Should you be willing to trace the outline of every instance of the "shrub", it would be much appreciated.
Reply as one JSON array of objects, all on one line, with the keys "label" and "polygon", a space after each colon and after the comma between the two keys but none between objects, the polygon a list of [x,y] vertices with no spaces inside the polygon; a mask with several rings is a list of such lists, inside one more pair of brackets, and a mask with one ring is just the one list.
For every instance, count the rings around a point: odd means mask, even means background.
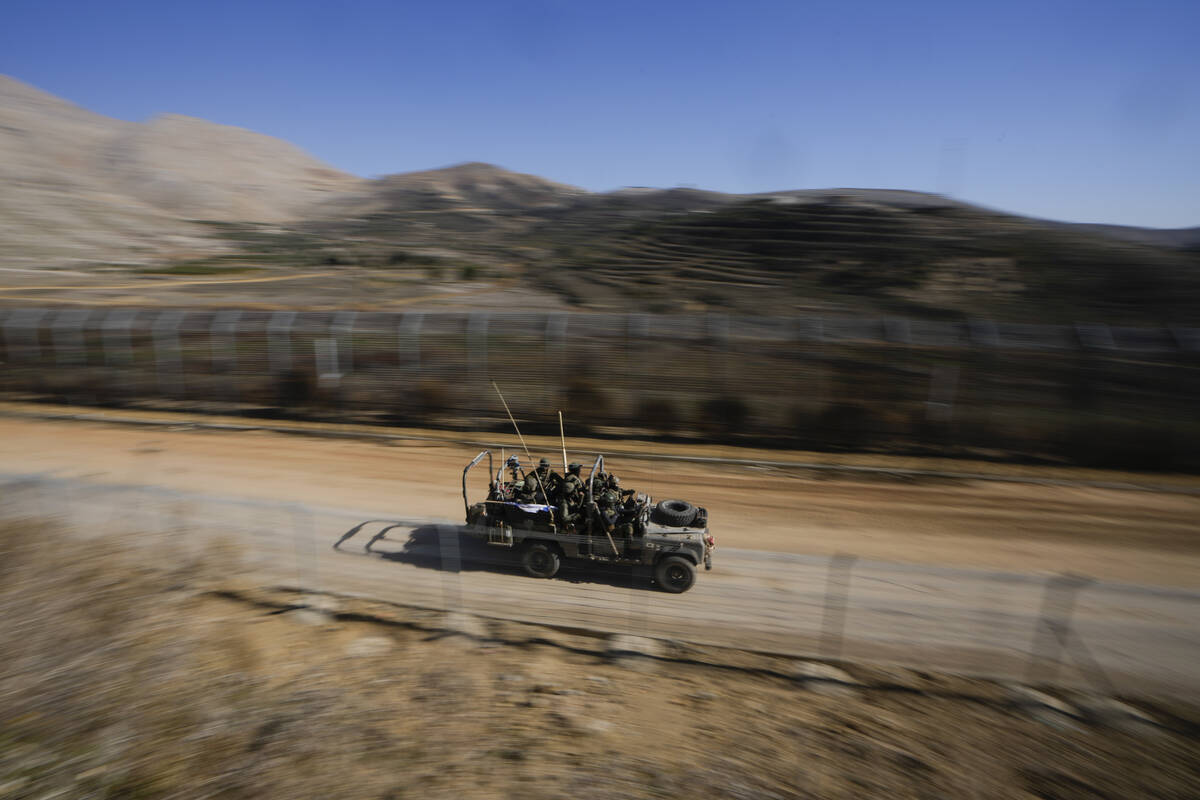
[{"label": "shrub", "polygon": [[667,398],[643,398],[637,407],[635,422],[643,427],[663,435],[672,433],[680,427],[681,417],[675,404]]},{"label": "shrub", "polygon": [[1167,426],[1121,420],[1107,420],[1096,418],[1077,423],[1061,433],[1053,444],[1058,454],[1080,465],[1101,468],[1157,471],[1185,468],[1189,453],[1188,436]]},{"label": "shrub", "polygon": [[298,369],[292,369],[278,375],[276,386],[276,404],[285,409],[290,409],[310,403],[313,397],[314,387],[313,375],[309,371]]},{"label": "shrub", "polygon": [[745,432],[750,416],[750,408],[746,402],[735,396],[721,396],[706,401],[700,408],[697,422],[701,430],[710,434],[733,435]]},{"label": "shrub", "polygon": [[564,392],[563,413],[576,425],[585,429],[598,422],[603,423],[611,420],[613,411],[610,396],[586,378],[575,378],[568,383]]},{"label": "shrub", "polygon": [[411,394],[411,405],[422,416],[428,416],[445,410],[451,405],[451,398],[449,388],[444,381],[429,378],[418,381]]},{"label": "shrub", "polygon": [[814,434],[823,444],[836,448],[853,449],[861,447],[874,439],[878,433],[878,421],[868,409],[860,405],[849,403],[835,403],[825,408],[817,417]]}]

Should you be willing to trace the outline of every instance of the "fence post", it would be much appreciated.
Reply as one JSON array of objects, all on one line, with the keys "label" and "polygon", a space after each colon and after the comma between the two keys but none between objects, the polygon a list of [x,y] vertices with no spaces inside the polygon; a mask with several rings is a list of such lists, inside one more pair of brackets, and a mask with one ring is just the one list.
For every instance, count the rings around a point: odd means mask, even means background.
[{"label": "fence post", "polygon": [[313,339],[314,357],[319,385],[323,388],[337,387],[343,374],[340,370],[338,340],[334,337]]},{"label": "fence post", "polygon": [[959,373],[958,365],[939,365],[934,366],[930,374],[929,393],[926,403],[926,418],[932,422],[949,422],[953,416],[955,399],[957,392]]},{"label": "fence post", "polygon": [[123,366],[131,364],[133,360],[131,329],[138,312],[130,309],[116,309],[108,313],[102,326],[106,364],[110,366]]},{"label": "fence post", "polygon": [[[320,588],[317,558],[315,546],[315,529],[310,510],[299,504],[292,504],[290,508],[293,525],[293,534],[298,588],[319,592]],[[304,561],[308,561],[308,586],[305,586]]]},{"label": "fence post", "polygon": [[182,393],[182,373],[181,350],[178,331],[185,312],[175,310],[161,312],[152,327],[159,392],[165,396],[174,396]]},{"label": "fence post", "polygon": [[1061,657],[1071,635],[1071,621],[1079,590],[1093,582],[1092,578],[1071,574],[1050,576],[1046,583],[1042,603],[1031,644],[1031,655],[1025,678],[1026,683],[1055,680],[1060,666]]},{"label": "fence post", "polygon": [[358,311],[341,311],[336,314],[331,324],[331,331],[336,341],[337,351],[336,355],[341,375],[347,374],[353,371],[354,367],[353,334],[358,315]]},{"label": "fence post", "polygon": [[211,364],[214,372],[220,372],[231,371],[236,368],[237,361],[236,348],[236,327],[242,312],[235,309],[217,312],[210,327]]},{"label": "fence post", "polygon": [[459,610],[462,606],[461,581],[461,559],[458,530],[454,525],[437,524],[439,544],[440,568],[442,573],[443,601],[444,609],[449,612]]},{"label": "fence post", "polygon": [[89,309],[68,309],[59,312],[52,324],[53,340],[56,362],[59,367],[86,364],[86,351],[82,332],[86,321],[93,312]]},{"label": "fence post", "polygon": [[45,309],[18,309],[9,315],[4,325],[5,338],[9,362],[28,361],[39,361],[41,357],[39,334],[41,320],[49,312]]},{"label": "fence post", "polygon": [[291,370],[291,331],[297,311],[278,311],[273,313],[268,323],[267,331],[268,335],[268,352],[269,370],[274,376]]},{"label": "fence post", "polygon": [[108,370],[108,391],[115,396],[121,395],[136,380],[130,371],[121,367],[131,367],[134,361],[131,330],[139,311],[127,309],[116,309],[107,314],[102,325],[102,332],[106,366],[112,368]]},{"label": "fence post", "polygon": [[399,361],[403,371],[407,365],[407,377],[410,384],[415,383],[420,376],[422,371],[421,342],[421,335],[424,319],[424,312],[406,312],[403,316],[398,327],[398,349]]},{"label": "fence post", "polygon": [[821,639],[818,652],[823,658],[840,659],[843,652],[844,637],[851,572],[858,556],[840,553],[831,557],[827,581]]},{"label": "fence post", "polygon": [[210,327],[210,343],[212,363],[212,372],[217,373],[225,373],[229,375],[227,398],[236,402],[239,396],[237,384],[236,372],[238,364],[236,345],[236,330],[243,312],[236,310],[225,310],[217,313]]}]

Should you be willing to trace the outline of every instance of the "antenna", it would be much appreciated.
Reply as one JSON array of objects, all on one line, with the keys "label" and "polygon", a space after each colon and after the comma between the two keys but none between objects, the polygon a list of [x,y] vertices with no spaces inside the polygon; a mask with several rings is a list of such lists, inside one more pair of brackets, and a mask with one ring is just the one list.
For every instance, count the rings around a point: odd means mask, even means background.
[{"label": "antenna", "polygon": [[560,437],[562,445],[563,465],[564,475],[566,475],[568,468],[567,457],[565,443],[565,435],[563,425],[563,416],[561,410],[558,411],[558,416],[560,427]]},{"label": "antenna", "polygon": [[[532,462],[532,457],[514,418],[497,384],[494,380],[492,383],[512,423],[523,448],[530,462]],[[537,474],[536,469],[528,474],[533,474],[539,490],[546,501],[547,506],[550,510],[551,524],[553,525],[554,510],[549,501],[549,496],[546,490]]]}]

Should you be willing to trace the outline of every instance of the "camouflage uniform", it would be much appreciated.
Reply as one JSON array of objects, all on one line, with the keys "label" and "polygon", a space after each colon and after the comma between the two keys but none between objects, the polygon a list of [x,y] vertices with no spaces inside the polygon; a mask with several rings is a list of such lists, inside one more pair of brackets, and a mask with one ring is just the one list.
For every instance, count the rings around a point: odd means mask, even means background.
[{"label": "camouflage uniform", "polygon": [[621,496],[618,489],[609,482],[594,497],[599,510],[600,517],[607,531],[613,530],[619,516]]},{"label": "camouflage uniform", "polygon": [[579,520],[581,508],[585,498],[585,490],[584,483],[580,476],[581,464],[573,463],[569,465],[567,476],[562,479],[559,495],[559,510],[560,518],[564,523],[575,525]]},{"label": "camouflage uniform", "polygon": [[537,469],[526,475],[523,494],[535,502],[548,503],[555,494],[563,480],[561,476],[551,470],[549,460],[542,458]]},{"label": "camouflage uniform", "polygon": [[618,476],[610,475],[605,489],[603,493],[606,510],[603,515],[610,531],[615,531],[619,523],[619,534],[629,536],[633,536],[633,526],[631,522],[631,513],[634,509],[632,501],[636,491],[629,489],[621,489]]},{"label": "camouflage uniform", "polygon": [[[598,499],[600,494],[602,493],[607,485],[608,479],[607,473],[600,471],[591,477],[593,499]],[[585,483],[585,493],[587,489],[587,485]]]}]

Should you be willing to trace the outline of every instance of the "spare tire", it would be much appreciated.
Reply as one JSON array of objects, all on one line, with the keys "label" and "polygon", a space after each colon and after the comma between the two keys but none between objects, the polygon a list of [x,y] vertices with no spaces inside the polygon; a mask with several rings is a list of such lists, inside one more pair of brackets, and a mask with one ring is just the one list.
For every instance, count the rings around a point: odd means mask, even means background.
[{"label": "spare tire", "polygon": [[683,527],[689,525],[695,520],[698,510],[694,505],[685,501],[676,499],[662,500],[656,505],[652,519],[660,524],[676,527]]}]

